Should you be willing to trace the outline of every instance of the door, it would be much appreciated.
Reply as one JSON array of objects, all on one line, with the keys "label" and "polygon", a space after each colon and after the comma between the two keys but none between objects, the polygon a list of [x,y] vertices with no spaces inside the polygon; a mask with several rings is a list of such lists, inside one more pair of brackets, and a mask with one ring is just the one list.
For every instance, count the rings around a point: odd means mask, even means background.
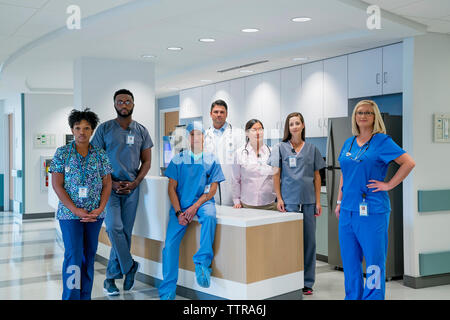
[{"label": "door", "polygon": [[381,95],[382,93],[382,48],[375,48],[377,49],[368,50],[348,55],[348,68],[349,98],[357,98],[361,97]]},{"label": "door", "polygon": [[179,111],[175,111],[171,112],[166,112],[164,115],[164,122],[165,120],[164,127],[164,136],[169,136],[174,131],[176,127],[179,123]]},{"label": "door", "polygon": [[403,91],[403,85],[402,81],[403,77],[402,59],[403,55],[403,48],[402,43],[398,43],[390,46],[383,47],[383,94],[388,94],[399,93]]}]

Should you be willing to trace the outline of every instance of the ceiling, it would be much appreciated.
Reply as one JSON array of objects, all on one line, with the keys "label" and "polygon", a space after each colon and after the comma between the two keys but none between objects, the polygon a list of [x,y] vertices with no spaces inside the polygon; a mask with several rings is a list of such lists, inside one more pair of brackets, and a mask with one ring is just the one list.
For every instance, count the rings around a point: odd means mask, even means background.
[{"label": "ceiling", "polygon": [[[431,32],[450,33],[450,0],[315,0],[131,0],[0,0],[0,61],[2,68],[0,75],[0,95],[7,90],[19,90],[27,92],[70,92],[73,88],[73,60],[85,56],[144,61],[155,63],[156,97],[168,96],[186,88],[205,85],[201,80],[217,82],[248,75],[236,70],[220,74],[216,71],[263,60],[270,62],[251,67],[253,74],[344,54],[400,41],[404,38]],[[382,28],[378,30],[369,30],[366,25],[368,17],[366,10],[371,3],[381,7]],[[65,26],[69,15],[65,11],[69,5],[78,5],[81,10],[81,30],[70,30]],[[305,16],[313,19],[308,22],[292,22],[292,18]],[[259,33],[242,33],[242,28],[259,28]],[[197,40],[205,37],[211,37],[217,40],[212,43],[202,43]],[[183,47],[181,51],[168,51],[169,46]],[[308,57],[306,62],[292,61],[296,57]],[[141,58],[145,54],[156,56],[148,59]]]}]

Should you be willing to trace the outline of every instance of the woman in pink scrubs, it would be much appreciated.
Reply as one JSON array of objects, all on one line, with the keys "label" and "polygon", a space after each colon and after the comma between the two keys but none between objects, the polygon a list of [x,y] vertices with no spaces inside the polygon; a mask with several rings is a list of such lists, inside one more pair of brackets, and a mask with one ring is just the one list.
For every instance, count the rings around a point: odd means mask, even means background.
[{"label": "woman in pink scrubs", "polygon": [[271,154],[271,148],[264,144],[264,128],[262,122],[256,119],[248,121],[245,128],[246,136],[246,143],[236,151],[235,160],[232,171],[232,191],[234,208],[247,208],[273,210],[277,210],[275,202],[276,196],[273,186],[273,180],[274,168],[268,165],[267,162]]}]

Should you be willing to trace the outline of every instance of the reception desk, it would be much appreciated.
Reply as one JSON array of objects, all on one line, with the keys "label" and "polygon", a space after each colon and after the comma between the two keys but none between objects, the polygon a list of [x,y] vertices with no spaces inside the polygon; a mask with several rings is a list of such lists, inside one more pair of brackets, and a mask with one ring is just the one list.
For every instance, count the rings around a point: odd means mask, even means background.
[{"label": "reception desk", "polygon": [[[189,293],[190,297],[198,297],[234,299],[267,299],[290,293],[300,299],[303,286],[303,215],[298,213],[281,213],[274,211],[251,209],[236,209],[225,206],[217,206],[217,225],[214,243],[214,259],[212,263],[211,287],[201,288],[195,281],[195,269],[192,257],[198,249],[201,226],[195,218],[188,228],[180,247],[179,279],[177,293],[183,295]],[[134,227],[131,251],[135,260],[141,263],[140,273],[154,285],[158,285],[162,279],[162,253],[167,226],[170,204],[167,192],[168,179],[164,177],[146,177],[141,184],[139,204]],[[97,255],[104,260],[109,258],[110,243],[104,227],[101,228]],[[55,209],[57,205],[49,191],[49,200],[53,199],[52,205]]]}]

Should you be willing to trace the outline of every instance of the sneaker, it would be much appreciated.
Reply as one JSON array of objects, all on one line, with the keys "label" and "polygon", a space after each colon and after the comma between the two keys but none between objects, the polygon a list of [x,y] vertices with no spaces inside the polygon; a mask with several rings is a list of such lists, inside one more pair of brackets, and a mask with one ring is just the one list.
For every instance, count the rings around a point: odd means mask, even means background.
[{"label": "sneaker", "polygon": [[304,287],[302,290],[303,294],[306,295],[312,295],[313,293],[313,289],[308,287]]},{"label": "sneaker", "polygon": [[115,296],[120,294],[119,290],[115,284],[115,280],[113,279],[105,279],[104,282],[104,287],[103,289],[104,293],[108,295],[109,296]]},{"label": "sneaker", "polygon": [[208,268],[200,264],[195,264],[195,271],[197,283],[202,287],[207,288],[210,286],[210,280],[211,268]]},{"label": "sneaker", "polygon": [[176,293],[174,292],[170,292],[172,293],[165,294],[161,296],[160,295],[160,300],[174,300],[176,295]]},{"label": "sneaker", "polygon": [[125,278],[123,286],[124,291],[129,291],[133,289],[135,282],[135,277],[140,265],[137,261],[133,261],[133,265],[129,272],[125,275]]}]

